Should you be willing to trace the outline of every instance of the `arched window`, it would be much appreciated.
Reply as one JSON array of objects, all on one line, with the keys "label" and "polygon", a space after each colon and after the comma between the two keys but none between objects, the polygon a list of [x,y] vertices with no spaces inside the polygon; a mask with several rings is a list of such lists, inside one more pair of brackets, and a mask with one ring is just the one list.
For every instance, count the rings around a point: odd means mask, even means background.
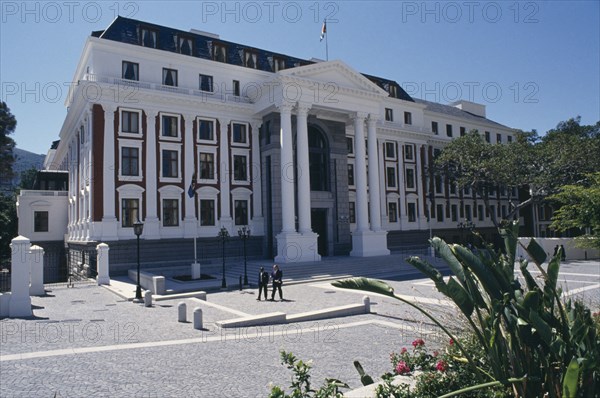
[{"label": "arched window", "polygon": [[329,176],[328,157],[329,151],[326,139],[322,132],[318,129],[309,125],[308,134],[310,178],[310,187],[312,191],[329,191]]}]

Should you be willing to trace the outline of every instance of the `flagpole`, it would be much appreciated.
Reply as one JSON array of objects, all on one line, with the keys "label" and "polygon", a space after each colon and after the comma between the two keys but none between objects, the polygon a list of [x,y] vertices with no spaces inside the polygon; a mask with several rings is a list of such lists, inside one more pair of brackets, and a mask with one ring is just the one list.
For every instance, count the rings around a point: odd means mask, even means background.
[{"label": "flagpole", "polygon": [[[326,61],[328,61],[328,34],[327,29],[325,33],[326,45]],[[326,19],[324,19],[325,27],[326,25]]]}]

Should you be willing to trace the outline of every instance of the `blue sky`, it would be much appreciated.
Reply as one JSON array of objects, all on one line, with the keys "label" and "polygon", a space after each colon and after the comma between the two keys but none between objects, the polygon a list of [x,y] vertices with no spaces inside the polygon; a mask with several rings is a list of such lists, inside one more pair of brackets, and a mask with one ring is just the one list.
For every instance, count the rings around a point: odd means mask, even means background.
[{"label": "blue sky", "polygon": [[117,14],[183,30],[194,28],[219,34],[223,39],[304,58],[325,58],[325,42],[318,41],[323,19],[328,18],[329,59],[340,59],[361,72],[396,80],[414,97],[445,103],[463,99],[486,104],[488,118],[512,127],[544,133],[560,121],[580,115],[584,124],[592,124],[600,120],[600,2],[596,1],[294,1],[265,1],[244,2],[198,1],[105,1],[36,2],[4,1],[0,3],[0,61],[1,99],[7,102],[18,123],[14,138],[19,148],[45,154],[52,141],[57,139],[66,113],[64,101],[85,41],[92,31],[105,29]]}]

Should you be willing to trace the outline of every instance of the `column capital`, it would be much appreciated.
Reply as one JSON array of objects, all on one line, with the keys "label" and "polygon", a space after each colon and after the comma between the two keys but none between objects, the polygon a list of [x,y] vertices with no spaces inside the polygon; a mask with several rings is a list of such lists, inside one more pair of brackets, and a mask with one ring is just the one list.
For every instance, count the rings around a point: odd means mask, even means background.
[{"label": "column capital", "polygon": [[229,125],[231,119],[227,117],[218,117],[217,119],[221,127]]},{"label": "column capital", "polygon": [[312,106],[312,104],[304,103],[299,102],[296,107],[296,111],[298,116],[306,117],[308,114],[308,113]]},{"label": "column capital", "polygon": [[106,103],[100,103],[105,113],[113,113],[117,110],[118,106],[116,104],[112,103],[108,103],[104,102]]},{"label": "column capital", "polygon": [[250,120],[250,122],[249,123],[254,133],[256,131],[262,126],[263,122],[262,120],[258,120],[254,119],[256,120]]},{"label": "column capital", "polygon": [[294,105],[292,103],[284,102],[276,106],[280,113],[292,114],[291,113]]},{"label": "column capital", "polygon": [[141,110],[146,113],[147,117],[156,116],[160,113],[160,109],[158,108],[149,108],[145,107]]},{"label": "column capital", "polygon": [[369,114],[369,116],[367,120],[367,122],[369,126],[374,125],[380,120],[380,115],[376,114]]},{"label": "column capital", "polygon": [[353,121],[363,121],[367,118],[368,114],[364,112],[355,112],[350,115],[350,119]]}]

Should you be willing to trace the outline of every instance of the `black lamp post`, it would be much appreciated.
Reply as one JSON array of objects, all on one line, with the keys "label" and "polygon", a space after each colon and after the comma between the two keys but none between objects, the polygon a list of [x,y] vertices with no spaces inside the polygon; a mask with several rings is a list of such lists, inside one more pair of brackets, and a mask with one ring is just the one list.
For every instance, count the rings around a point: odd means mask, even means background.
[{"label": "black lamp post", "polygon": [[134,302],[142,302],[142,296],[140,282],[140,237],[143,232],[143,228],[144,224],[138,219],[133,225],[134,233],[137,238],[137,279],[136,294]]},{"label": "black lamp post", "polygon": [[225,288],[227,287],[226,283],[225,274],[225,243],[228,237],[230,236],[227,229],[224,227],[222,227],[219,232],[217,236],[222,239],[222,284],[221,288]]},{"label": "black lamp post", "polygon": [[244,262],[244,285],[248,285],[247,266],[247,259],[246,242],[247,240],[250,236],[251,232],[249,227],[245,226],[242,227],[238,229],[238,233],[239,237],[243,240]]}]

